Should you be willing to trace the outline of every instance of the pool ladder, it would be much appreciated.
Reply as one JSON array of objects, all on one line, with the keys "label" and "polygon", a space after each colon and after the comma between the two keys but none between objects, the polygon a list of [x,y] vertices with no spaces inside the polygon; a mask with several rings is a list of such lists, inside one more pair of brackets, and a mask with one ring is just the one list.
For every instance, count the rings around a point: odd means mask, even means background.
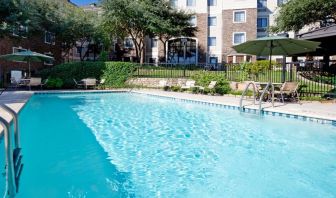
[{"label": "pool ladder", "polygon": [[[246,86],[241,96],[240,100],[240,104],[239,109],[241,112],[245,111],[245,108],[243,104],[244,97],[246,96],[248,90],[251,85],[253,86],[253,105],[257,104],[256,103],[257,97],[256,95],[257,91],[257,86],[255,82],[249,82]],[[265,95],[269,90],[271,87],[271,92],[272,96],[271,97],[272,107],[274,107],[274,85],[270,82],[268,82],[265,88],[264,88],[262,93],[259,98],[258,111],[260,115],[263,113],[262,104],[263,99]]]},{"label": "pool ladder", "polygon": [[6,197],[13,198],[18,193],[19,187],[19,182],[21,174],[23,169],[21,149],[20,145],[19,132],[18,114],[14,110],[10,108],[6,105],[1,104],[0,107],[7,112],[13,117],[14,141],[14,146],[12,140],[13,137],[11,127],[11,123],[7,121],[7,120],[0,116],[0,124],[3,128],[4,136],[5,147],[6,161],[6,178],[7,176],[6,182],[7,188]]}]

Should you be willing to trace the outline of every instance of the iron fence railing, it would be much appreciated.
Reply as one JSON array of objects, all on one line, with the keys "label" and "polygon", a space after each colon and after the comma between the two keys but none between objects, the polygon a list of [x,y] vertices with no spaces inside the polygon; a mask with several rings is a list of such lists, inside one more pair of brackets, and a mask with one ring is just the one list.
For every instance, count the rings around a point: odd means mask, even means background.
[{"label": "iron fence railing", "polygon": [[281,64],[275,65],[270,68],[248,68],[245,63],[237,64],[224,64],[220,63],[216,64],[208,64],[204,63],[194,64],[173,64],[169,63],[157,64],[146,64],[138,65],[134,74],[135,77],[156,78],[189,78],[198,73],[204,72],[210,74],[219,75],[230,81],[249,81],[266,82],[281,83],[285,81],[300,82],[300,91],[302,95],[307,96],[330,94],[335,94],[336,80],[336,62],[331,61],[329,65],[325,65],[323,62],[317,61],[307,61],[305,62],[290,62],[283,65]]}]

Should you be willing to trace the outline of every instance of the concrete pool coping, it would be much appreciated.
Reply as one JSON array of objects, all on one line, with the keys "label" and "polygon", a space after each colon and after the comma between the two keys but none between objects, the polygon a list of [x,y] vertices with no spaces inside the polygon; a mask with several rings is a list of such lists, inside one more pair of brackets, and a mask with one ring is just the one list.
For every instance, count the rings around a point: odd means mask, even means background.
[{"label": "concrete pool coping", "polygon": [[[275,107],[271,107],[270,103],[263,103],[262,106],[266,115],[275,113],[279,114],[283,114],[288,117],[288,115],[297,116],[302,116],[317,122],[325,120],[330,121],[334,125],[336,125],[336,103],[329,103],[311,102],[303,101],[302,104],[294,103],[287,103],[284,105],[281,103],[275,103]],[[240,96],[210,96],[206,95],[175,92],[171,92],[155,89],[134,89],[131,93],[144,94],[162,97],[179,99],[180,100],[193,101],[210,104],[226,105],[230,107],[238,108],[239,104]],[[21,111],[29,99],[34,93],[39,94],[51,94],[88,93],[103,93],[126,92],[131,91],[128,89],[115,89],[113,90],[66,90],[44,91],[8,91],[3,93],[0,97],[0,104],[5,104],[18,113]],[[259,110],[257,105],[252,105],[250,101],[244,101],[244,106],[249,110],[255,111]],[[11,117],[8,113],[1,109],[0,110],[0,114],[9,122],[13,121]],[[0,138],[2,135],[3,129],[0,125]]]}]

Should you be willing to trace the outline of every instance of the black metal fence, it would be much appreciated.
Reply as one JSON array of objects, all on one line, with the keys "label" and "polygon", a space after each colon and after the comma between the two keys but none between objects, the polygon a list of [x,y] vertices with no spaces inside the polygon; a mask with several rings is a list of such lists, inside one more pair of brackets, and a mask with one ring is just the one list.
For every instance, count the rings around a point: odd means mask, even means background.
[{"label": "black metal fence", "polygon": [[318,61],[311,61],[307,62],[292,62],[288,63],[284,66],[281,64],[276,64],[271,67],[258,67],[252,66],[247,63],[235,64],[188,64],[184,65],[180,64],[148,64],[138,65],[136,70],[134,76],[138,77],[155,78],[189,78],[198,73],[204,72],[222,76],[224,78],[230,81],[235,81],[239,82],[246,81],[267,82],[280,83],[287,81],[299,82],[301,95],[305,96],[326,95],[335,95],[336,91],[336,62],[332,62],[328,65],[326,65],[322,62]]}]

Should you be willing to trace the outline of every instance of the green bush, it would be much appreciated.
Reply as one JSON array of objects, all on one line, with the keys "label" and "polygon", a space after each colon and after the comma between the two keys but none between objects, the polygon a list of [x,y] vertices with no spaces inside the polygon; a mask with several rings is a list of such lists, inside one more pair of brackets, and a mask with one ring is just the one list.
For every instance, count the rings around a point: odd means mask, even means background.
[{"label": "green bush", "polygon": [[193,94],[197,94],[200,93],[200,88],[198,87],[193,87],[192,86],[191,91]]},{"label": "green bush", "polygon": [[181,87],[179,86],[172,86],[171,89],[172,91],[177,92],[181,91]]},{"label": "green bush", "polygon": [[62,79],[58,78],[48,78],[48,81],[46,85],[47,88],[54,88],[58,89],[62,87],[63,85],[64,84]]},{"label": "green bush", "polygon": [[135,65],[131,63],[121,62],[74,62],[70,63],[66,63],[58,65],[52,68],[40,71],[40,75],[44,78],[58,78],[62,80],[63,84],[62,88],[74,88],[74,83],[73,79],[80,80],[86,78],[106,79],[104,83],[105,87],[126,87],[125,82],[132,74],[135,70]]},{"label": "green bush", "polygon": [[226,94],[231,90],[229,82],[222,76],[214,73],[202,72],[200,72],[195,74],[191,77],[196,81],[196,84],[204,87],[207,88],[211,81],[215,81],[217,82],[215,88],[212,90],[208,89],[203,91],[205,92],[203,93],[216,93],[221,95]]},{"label": "green bush", "polygon": [[104,61],[102,62],[108,61],[108,52],[106,51],[101,51],[101,53],[99,55],[98,61]]}]

